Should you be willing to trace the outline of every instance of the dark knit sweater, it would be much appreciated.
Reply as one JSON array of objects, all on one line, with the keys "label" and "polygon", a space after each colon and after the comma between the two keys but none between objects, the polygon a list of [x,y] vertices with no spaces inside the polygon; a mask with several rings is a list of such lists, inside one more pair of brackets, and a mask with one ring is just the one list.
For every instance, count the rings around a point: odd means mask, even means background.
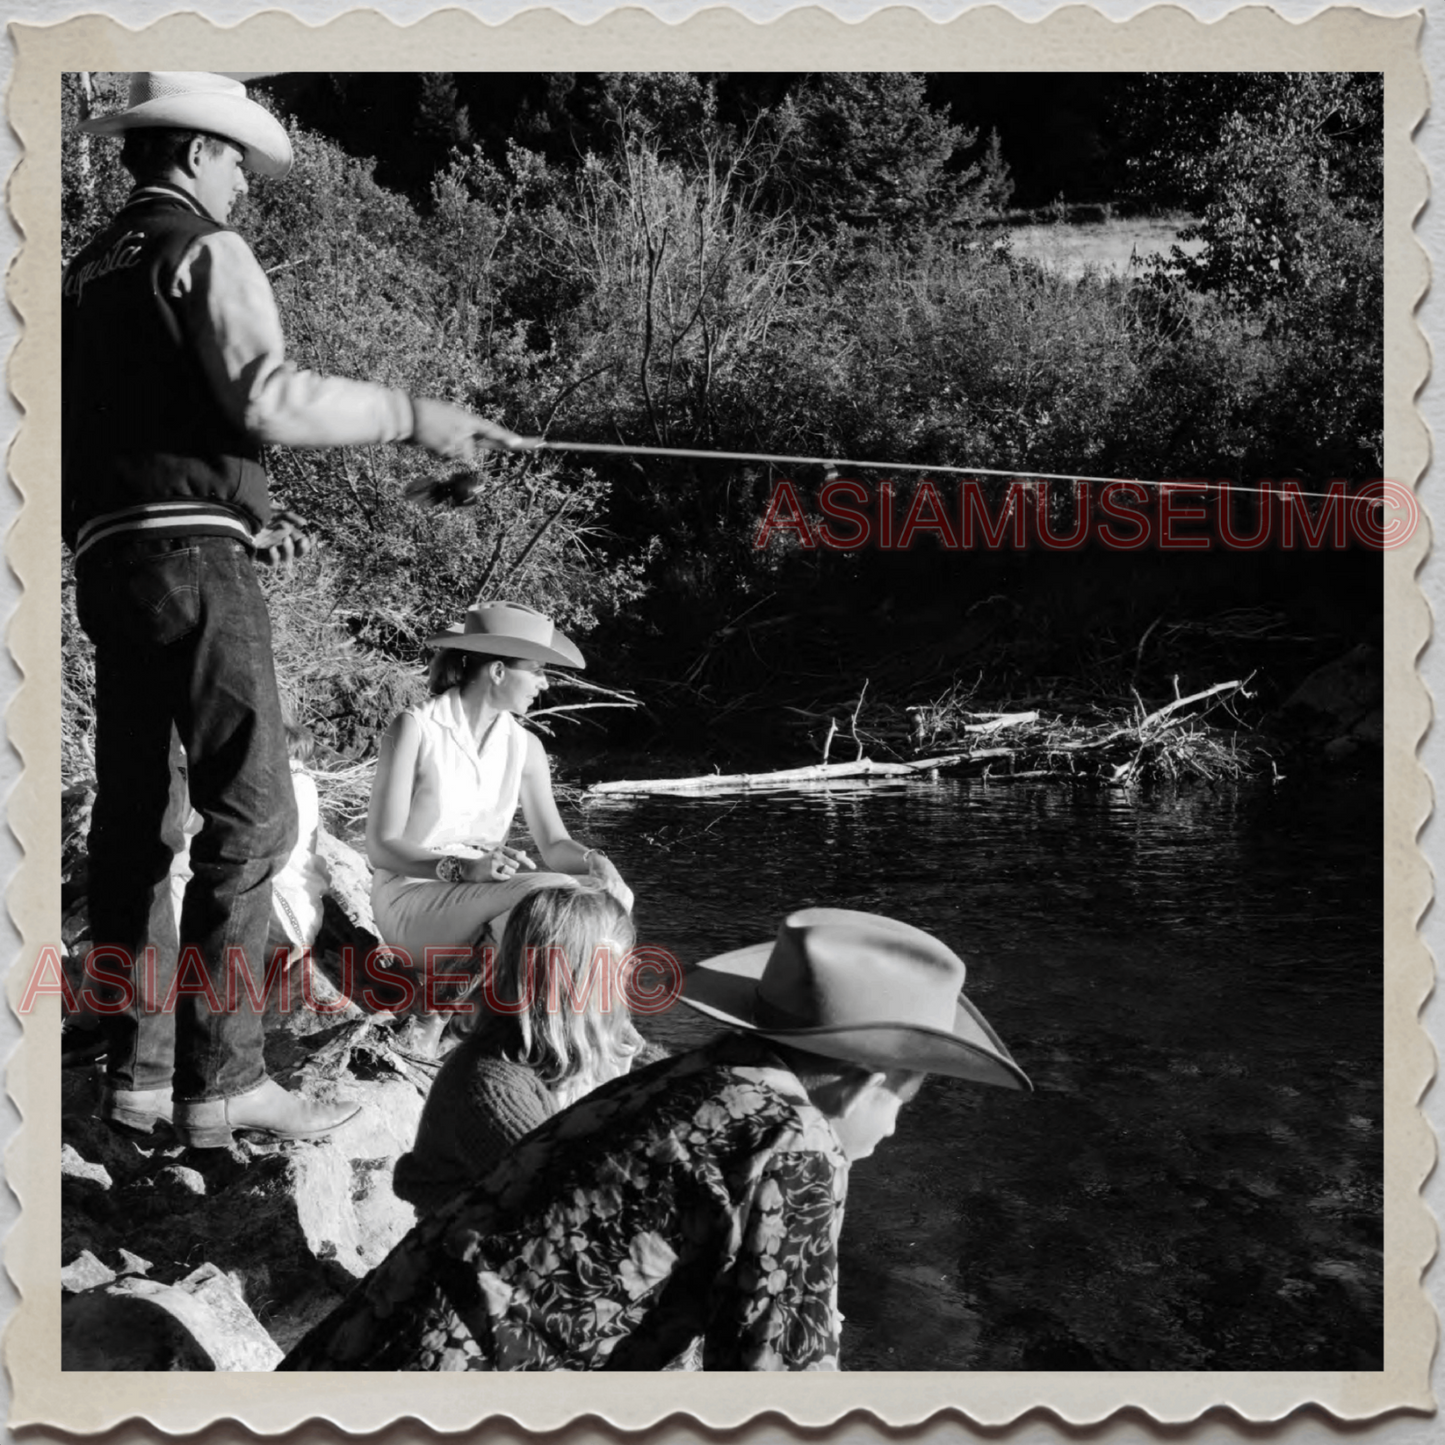
[{"label": "dark knit sweater", "polygon": [[425,1214],[438,1209],[466,1187],[487,1176],[516,1142],[556,1112],[556,1101],[531,1069],[498,1056],[494,1039],[474,1036],[458,1046],[441,1068],[426,1101],[413,1149],[398,1160],[393,1179],[395,1193]]}]

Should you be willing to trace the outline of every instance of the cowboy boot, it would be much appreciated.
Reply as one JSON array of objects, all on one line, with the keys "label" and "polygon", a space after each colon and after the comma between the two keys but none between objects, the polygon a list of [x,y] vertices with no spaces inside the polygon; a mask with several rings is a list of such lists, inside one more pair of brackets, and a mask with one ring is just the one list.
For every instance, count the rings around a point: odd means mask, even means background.
[{"label": "cowboy boot", "polygon": [[231,1144],[233,1130],[248,1130],[269,1134],[279,1139],[298,1140],[323,1138],[360,1114],[362,1105],[349,1101],[322,1103],[288,1091],[268,1077],[252,1089],[227,1099],[177,1102],[172,1126],[184,1144],[199,1148],[222,1148]]},{"label": "cowboy boot", "polygon": [[149,1135],[158,1121],[168,1123],[172,1122],[173,1108],[170,1088],[151,1090],[126,1090],[105,1083],[102,1088],[99,1116],[107,1124],[119,1132],[140,1135]]}]

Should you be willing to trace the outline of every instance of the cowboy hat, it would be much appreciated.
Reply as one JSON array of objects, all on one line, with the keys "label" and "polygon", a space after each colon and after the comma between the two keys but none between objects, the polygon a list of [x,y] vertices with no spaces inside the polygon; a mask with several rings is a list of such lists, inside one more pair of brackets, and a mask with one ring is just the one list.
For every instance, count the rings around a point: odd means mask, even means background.
[{"label": "cowboy hat", "polygon": [[818,908],[794,913],[784,920],[774,941],[737,950],[705,961],[684,978],[681,1000],[695,1010],[731,1026],[811,1052],[875,1069],[935,1073],[1027,1091],[1033,1086],[999,1038],[962,991],[966,970],[963,960],[930,934],[898,921],[859,911]]},{"label": "cowboy hat", "polygon": [[91,134],[114,135],[141,128],[172,128],[192,130],[214,135],[238,145],[244,153],[243,165],[261,176],[283,178],[291,169],[293,157],[289,136],[276,118],[248,97],[244,85],[221,75],[203,72],[136,72],[131,74],[128,109],[81,121],[79,129]]},{"label": "cowboy hat", "polygon": [[575,669],[585,669],[585,661],[576,646],[543,614],[522,604],[496,602],[476,605],[469,610],[460,629],[448,629],[427,639],[427,646],[479,652],[497,657],[527,659]]}]

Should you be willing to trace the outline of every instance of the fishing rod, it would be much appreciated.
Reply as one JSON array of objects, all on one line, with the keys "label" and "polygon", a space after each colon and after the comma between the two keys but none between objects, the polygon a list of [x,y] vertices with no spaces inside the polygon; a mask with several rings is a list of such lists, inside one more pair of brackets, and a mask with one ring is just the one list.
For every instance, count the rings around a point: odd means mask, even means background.
[{"label": "fishing rod", "polygon": [[[835,473],[847,467],[865,470],[923,473],[1148,487],[1177,487],[1194,491],[1259,495],[1264,490],[1283,499],[1286,493],[1272,484],[1268,488],[1236,486],[1220,483],[1112,477],[965,466],[884,461],[860,461],[841,458],[755,452],[739,452],[658,446],[561,441],[543,438],[526,438],[518,450],[720,461],[760,462],[782,465],[818,466]],[[1328,501],[1338,494],[1294,493],[1304,499]],[[1383,504],[1384,497],[1372,499]]]},{"label": "fishing rod", "polygon": [[[1333,501],[1340,493],[1285,492],[1282,485],[1241,486],[1190,479],[1165,480],[895,461],[864,461],[833,457],[757,452],[742,452],[634,444],[582,442],[528,436],[520,439],[508,449],[514,453],[548,452],[729,462],[747,462],[823,468],[832,478],[843,469],[953,475],[1036,481],[1054,481],[1135,487],[1173,488],[1209,494],[1267,495],[1285,500],[1287,495],[1323,502]],[[405,492],[414,500],[440,505],[463,506],[472,504],[482,479],[478,471],[463,471],[443,480],[422,479],[409,484]],[[1390,489],[1390,496],[1359,493],[1345,501],[1389,505],[1407,505],[1392,484],[1383,484]]]},{"label": "fishing rod", "polygon": [[557,441],[540,438],[528,438],[523,449],[619,455],[637,455],[702,460],[720,460],[815,466],[835,471],[843,468],[930,473],[941,473],[1039,479],[1108,482],[1123,479],[1067,476],[1053,473],[1009,471],[981,468],[902,462],[864,462],[845,459],[755,452],[735,452],[653,446]]}]

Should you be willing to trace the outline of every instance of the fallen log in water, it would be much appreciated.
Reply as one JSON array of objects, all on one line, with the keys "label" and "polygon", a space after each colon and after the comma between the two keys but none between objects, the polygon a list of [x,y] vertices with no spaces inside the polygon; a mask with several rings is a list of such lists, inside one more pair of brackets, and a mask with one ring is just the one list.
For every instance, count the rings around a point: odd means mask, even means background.
[{"label": "fallen log in water", "polygon": [[680,778],[612,781],[594,784],[586,790],[588,796],[652,793],[695,794],[762,789],[784,789],[803,784],[847,778],[900,776],[958,765],[976,758],[1007,755],[1011,750],[1002,749],[983,752],[960,753],[903,762],[877,762],[865,757],[851,762],[834,764],[819,764],[755,774],[717,774]]},{"label": "fallen log in water", "polygon": [[1038,722],[1038,711],[1023,712],[996,714],[972,714],[987,719],[981,722],[964,724],[961,729],[964,733],[975,734],[987,733]]},{"label": "fallen log in water", "polygon": [[[983,763],[988,781],[1056,776],[1122,786],[1149,777],[1215,779],[1239,776],[1251,770],[1254,756],[1232,734],[1212,728],[1202,720],[1209,708],[1236,696],[1248,696],[1245,679],[1216,684],[1148,712],[1141,701],[1131,717],[1120,712],[1092,722],[1043,717],[1036,711],[993,713],[956,708],[946,717],[948,699],[909,713],[929,712],[934,727],[946,725],[956,741],[1008,732],[1011,746],[961,749],[917,759],[884,762],[863,756],[856,707],[849,728],[859,743],[860,756],[847,763],[827,763],[827,750],[839,730],[834,720],[824,744],[823,763],[765,772],[614,781],[595,784],[585,791],[588,797],[646,794],[713,795],[729,792],[801,790],[838,780],[901,777]],[[994,762],[1006,759],[1014,771],[995,773]],[[1200,713],[1185,712],[1191,704],[1206,704]]]}]

